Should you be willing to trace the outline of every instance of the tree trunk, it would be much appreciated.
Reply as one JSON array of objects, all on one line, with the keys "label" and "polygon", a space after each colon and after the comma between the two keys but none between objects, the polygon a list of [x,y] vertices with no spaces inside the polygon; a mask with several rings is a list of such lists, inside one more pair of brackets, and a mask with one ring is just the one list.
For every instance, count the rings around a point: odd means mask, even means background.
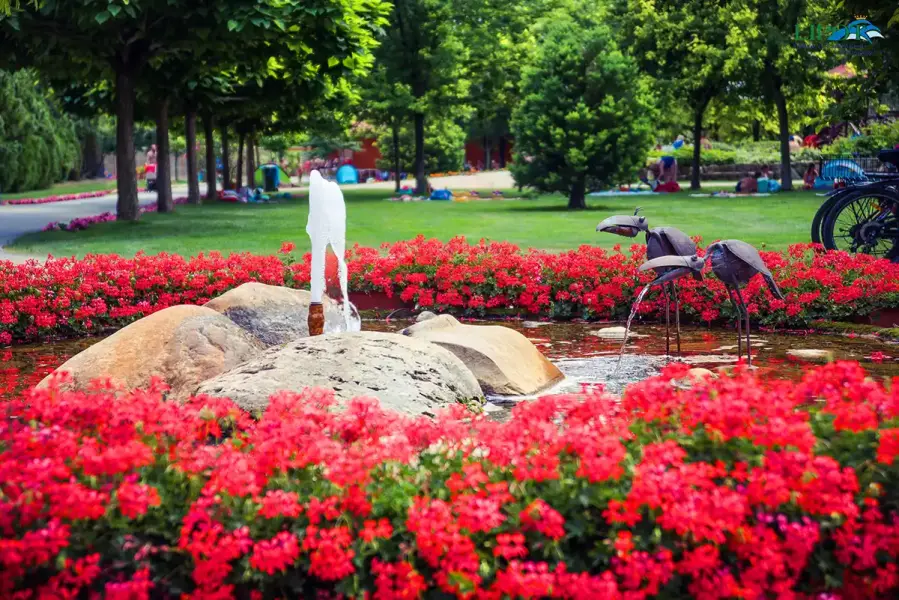
[{"label": "tree trunk", "polygon": [[89,178],[103,177],[103,157],[98,136],[94,131],[89,131],[85,138],[82,149],[82,176]]},{"label": "tree trunk", "polygon": [[752,133],[753,141],[756,142],[760,141],[761,135],[761,122],[757,119],[753,121],[752,128]]},{"label": "tree trunk", "polygon": [[172,195],[169,134],[169,123],[168,119],[169,99],[165,97],[158,102],[156,125],[157,151],[157,211],[161,213],[170,212],[175,208]]},{"label": "tree trunk", "polygon": [[394,121],[392,128],[394,162],[395,184],[395,191],[400,193],[401,187],[401,180],[400,141],[399,124]]},{"label": "tree trunk", "polygon": [[586,179],[583,175],[573,180],[569,198],[568,208],[576,210],[586,209]]},{"label": "tree trunk", "polygon": [[231,173],[230,164],[230,154],[228,128],[227,123],[220,126],[220,132],[222,147],[223,180],[223,189],[227,190],[231,189],[231,182],[230,177]]},{"label": "tree trunk", "polygon": [[705,108],[705,104],[695,110],[694,115],[693,137],[694,141],[691,180],[691,190],[699,190],[701,186],[700,179],[701,149],[702,145],[701,143],[702,133],[703,115]]},{"label": "tree trunk", "polygon": [[176,154],[174,158],[174,177],[175,181],[178,181],[179,177],[178,166],[180,159],[180,155]]},{"label": "tree trunk", "polygon": [[246,176],[247,186],[252,191],[255,187],[255,172],[256,168],[255,159],[255,133],[251,132],[247,138],[247,162],[246,166],[247,170]]},{"label": "tree trunk", "polygon": [[414,116],[415,157],[416,194],[421,195],[428,195],[428,181],[425,172],[424,132],[425,114],[417,112]]},{"label": "tree trunk", "polygon": [[196,123],[197,117],[195,109],[189,108],[185,116],[186,132],[186,147],[188,190],[188,203],[197,205],[202,203],[202,199],[200,195],[198,176],[196,129]]},{"label": "tree trunk", "polygon": [[236,167],[236,185],[239,190],[243,185],[243,160],[245,141],[246,137],[244,133],[240,133],[238,143],[238,151]]},{"label": "tree trunk", "polygon": [[789,121],[785,97],[783,93],[782,82],[779,76],[775,76],[772,80],[772,90],[778,115],[781,158],[781,189],[784,191],[792,191],[792,180],[791,161],[789,141]]},{"label": "tree trunk", "polygon": [[212,114],[206,113],[204,116],[203,121],[206,149],[206,173],[207,185],[206,200],[210,202],[217,200],[217,185],[215,153],[215,149],[214,126]]},{"label": "tree trunk", "polygon": [[483,144],[485,155],[485,170],[487,171],[491,170],[492,166],[492,139],[488,136],[484,136],[483,140]]},{"label": "tree trunk", "polygon": [[499,137],[499,162],[500,168],[505,169],[506,167],[506,155],[507,151],[506,140],[505,135]]},{"label": "tree trunk", "polygon": [[117,192],[118,196],[116,208],[117,220],[134,221],[139,218],[139,208],[134,143],[134,123],[135,83],[134,76],[125,67],[117,69],[116,78],[116,162]]},{"label": "tree trunk", "polygon": [[253,140],[253,144],[255,155],[255,166],[257,167],[262,164],[259,147],[256,144],[257,141],[254,134]]}]

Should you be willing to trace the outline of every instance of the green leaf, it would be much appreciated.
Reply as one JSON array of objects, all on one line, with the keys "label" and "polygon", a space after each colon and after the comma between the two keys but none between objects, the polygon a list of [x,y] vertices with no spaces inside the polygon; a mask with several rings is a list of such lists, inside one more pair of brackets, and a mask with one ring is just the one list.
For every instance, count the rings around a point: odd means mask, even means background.
[{"label": "green leaf", "polygon": [[348,56],[343,59],[343,65],[349,69],[353,69],[355,65],[355,62],[352,56]]},{"label": "green leaf", "polygon": [[110,14],[114,17],[118,15],[121,11],[123,9],[119,6],[114,4],[110,4],[107,9]]},{"label": "green leaf", "polygon": [[227,24],[229,32],[230,31],[234,31],[239,29],[240,25],[237,21],[233,20],[229,20]]},{"label": "green leaf", "polygon": [[328,61],[328,65],[331,69],[339,64],[340,64],[340,60],[338,58],[334,57],[329,57]]},{"label": "green leaf", "polygon": [[106,22],[111,16],[111,15],[108,11],[104,11],[100,13],[99,13],[95,16],[95,20],[100,24],[102,24]]}]

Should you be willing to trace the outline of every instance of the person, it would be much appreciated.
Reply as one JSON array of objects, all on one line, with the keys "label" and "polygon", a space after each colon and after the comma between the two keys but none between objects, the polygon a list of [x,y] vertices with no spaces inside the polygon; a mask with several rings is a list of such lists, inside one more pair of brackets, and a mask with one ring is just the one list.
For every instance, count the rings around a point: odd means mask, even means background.
[{"label": "person", "polygon": [[814,189],[815,183],[818,176],[818,172],[816,167],[814,163],[811,163],[805,172],[803,179],[804,185],[804,189],[809,190]]},{"label": "person", "polygon": [[712,148],[712,144],[709,139],[705,136],[704,135],[700,137],[700,142],[702,149],[707,150],[711,150]]},{"label": "person", "polygon": [[685,145],[685,141],[684,136],[679,134],[673,144],[673,149],[678,150]]},{"label": "person", "polygon": [[158,154],[156,145],[152,144],[149,149],[147,153],[146,160],[146,165],[155,165],[157,162],[157,154]]},{"label": "person", "polygon": [[675,157],[670,155],[666,155],[661,157],[658,164],[659,168],[659,182],[662,183],[677,181],[678,167]]},{"label": "person", "polygon": [[795,152],[800,150],[801,146],[800,137],[796,135],[790,135],[789,140],[789,146],[790,152]]},{"label": "person", "polygon": [[761,172],[756,172],[738,181],[735,192],[745,194],[752,194],[758,192],[758,180],[761,175]]}]

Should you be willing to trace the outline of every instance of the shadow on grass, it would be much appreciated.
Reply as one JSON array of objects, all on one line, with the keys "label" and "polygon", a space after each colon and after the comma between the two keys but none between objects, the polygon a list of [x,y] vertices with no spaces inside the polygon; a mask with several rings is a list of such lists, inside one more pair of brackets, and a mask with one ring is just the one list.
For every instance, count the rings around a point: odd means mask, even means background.
[{"label": "shadow on grass", "polygon": [[563,213],[578,214],[590,212],[596,212],[620,210],[620,207],[611,207],[606,205],[590,204],[584,209],[569,209],[566,204],[535,205],[522,204],[515,206],[495,207],[496,212],[507,212],[546,213]]}]

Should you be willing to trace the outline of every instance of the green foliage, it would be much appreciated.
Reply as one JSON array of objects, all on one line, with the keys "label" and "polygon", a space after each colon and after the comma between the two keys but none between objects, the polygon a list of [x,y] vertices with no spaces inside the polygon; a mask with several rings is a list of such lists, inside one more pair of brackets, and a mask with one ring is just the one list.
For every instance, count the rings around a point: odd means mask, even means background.
[{"label": "green foliage", "polygon": [[9,193],[49,187],[53,183],[66,179],[72,171],[79,171],[81,155],[79,143],[74,122],[61,111],[39,86],[35,75],[29,71],[12,72],[0,71],[0,190]]},{"label": "green foliage", "polygon": [[[461,170],[464,159],[465,130],[451,119],[435,117],[426,120],[425,129],[425,170],[427,174]],[[400,167],[403,172],[414,172],[414,142],[412,126],[405,124],[400,129]],[[395,163],[392,129],[382,129],[378,131],[377,146],[383,157],[378,163],[378,169],[393,170]]]},{"label": "green foliage", "polygon": [[512,127],[516,142],[516,157],[512,172],[518,184],[532,186],[542,191],[558,191],[569,194],[569,207],[584,207],[584,188],[605,186],[632,178],[644,162],[652,137],[653,97],[648,83],[640,74],[634,61],[618,48],[615,34],[592,9],[585,5],[574,9],[572,14],[557,12],[550,15],[539,27],[540,42],[533,54],[533,61],[524,69],[523,98],[513,116]]},{"label": "green foliage", "polygon": [[876,156],[881,150],[894,148],[899,142],[899,120],[886,123],[873,123],[862,128],[862,135],[854,137],[841,137],[822,150],[826,156],[842,156],[856,154],[863,156]]}]

